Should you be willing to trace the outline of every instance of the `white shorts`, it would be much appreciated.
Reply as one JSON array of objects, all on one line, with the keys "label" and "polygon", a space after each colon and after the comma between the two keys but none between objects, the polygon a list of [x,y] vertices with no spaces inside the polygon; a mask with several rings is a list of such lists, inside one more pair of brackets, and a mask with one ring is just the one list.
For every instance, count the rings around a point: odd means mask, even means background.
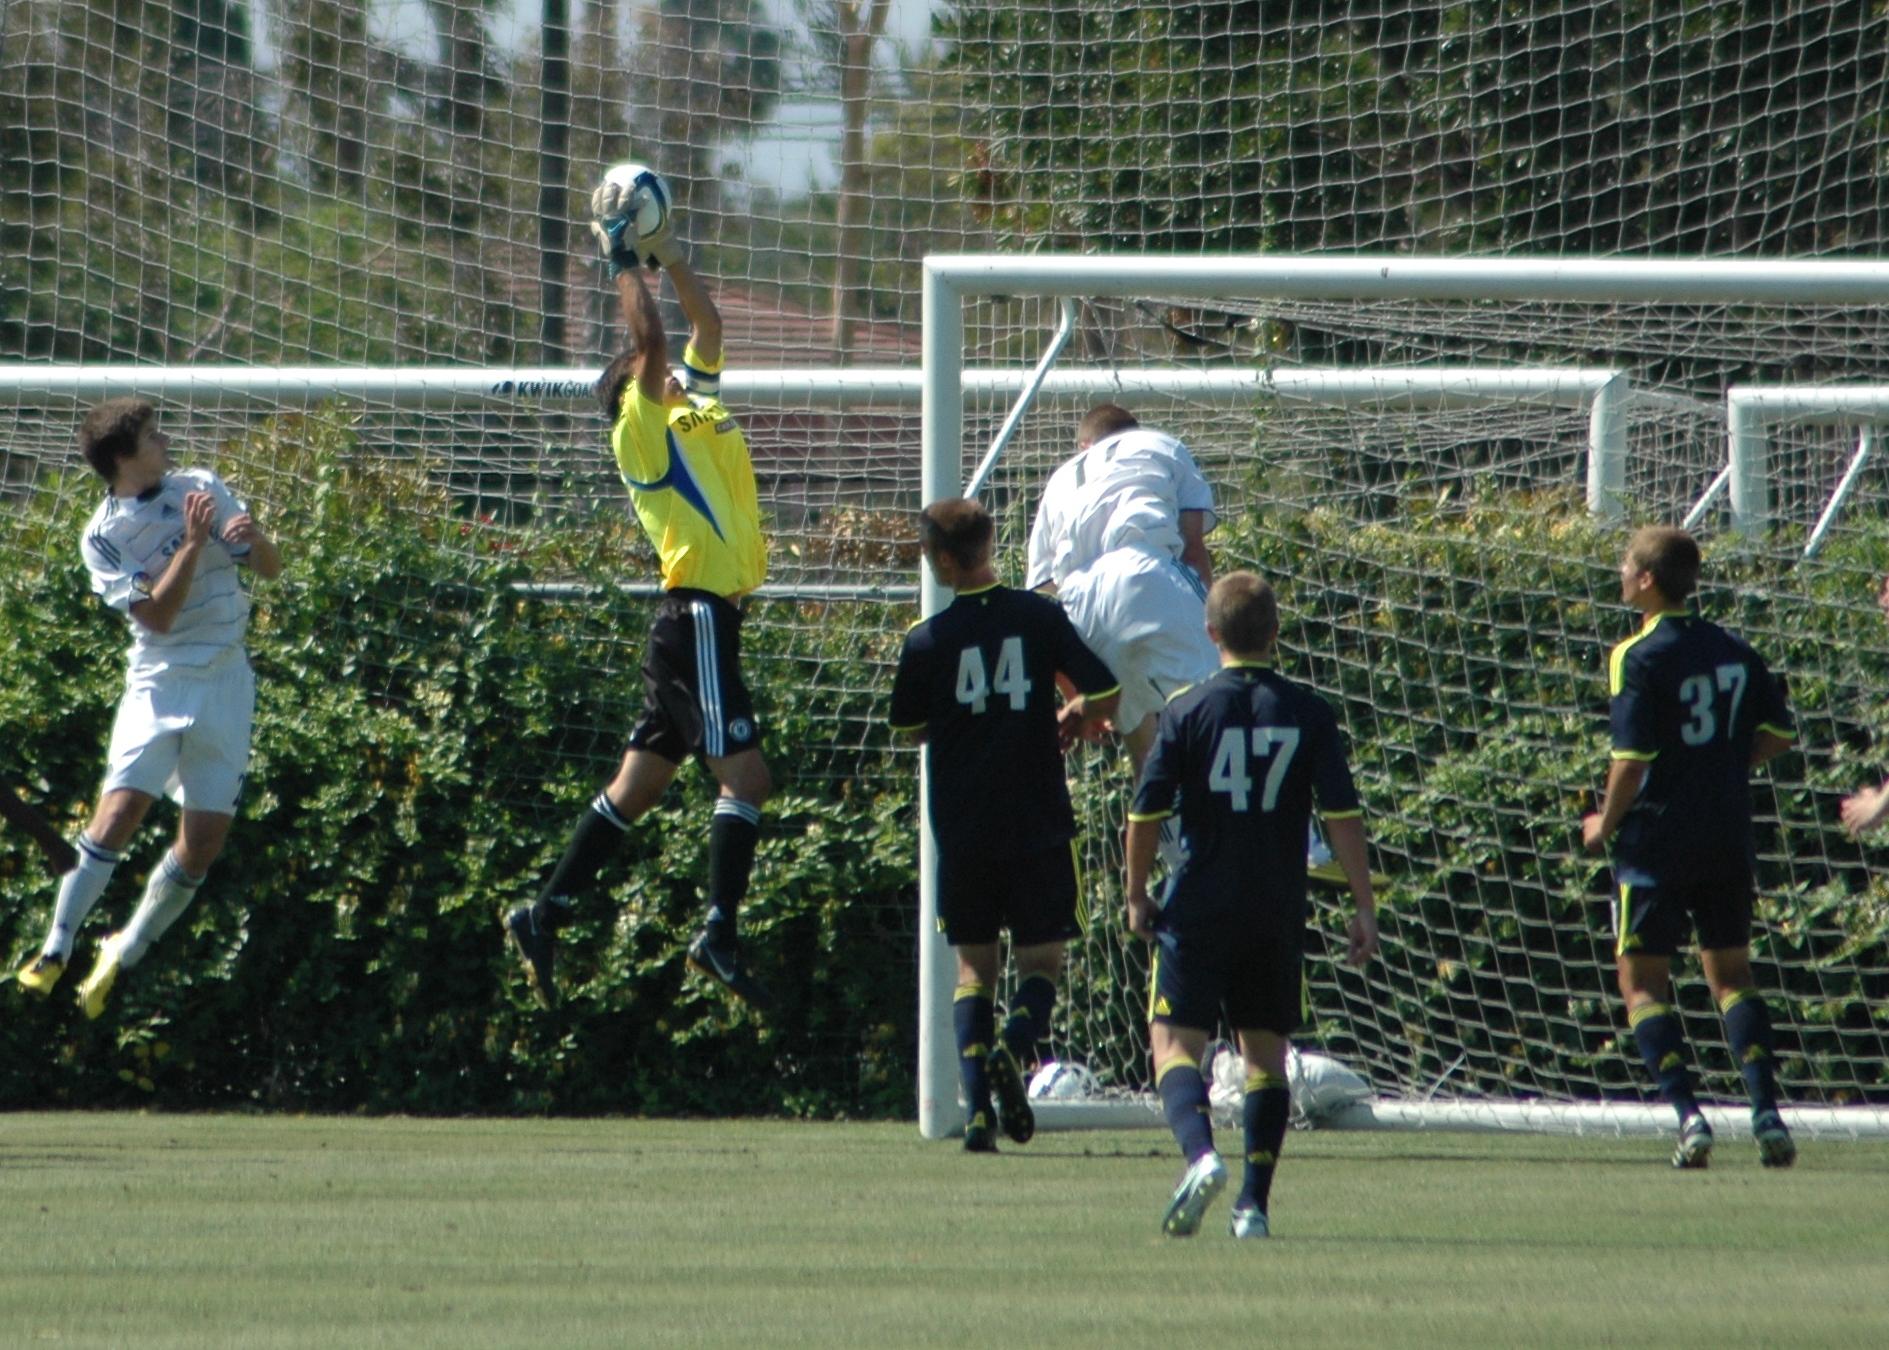
[{"label": "white shorts", "polygon": [[255,677],[242,651],[238,649],[203,673],[173,668],[129,686],[120,702],[111,737],[103,792],[128,788],[156,796],[169,795],[184,809],[234,815],[247,765],[255,704]]},{"label": "white shorts", "polygon": [[1069,575],[1057,592],[1080,636],[1119,679],[1122,693],[1115,724],[1124,734],[1135,729],[1180,689],[1210,676],[1219,666],[1219,653],[1206,632],[1205,591],[1196,573],[1169,555],[1130,547],[1107,552],[1087,569]]}]

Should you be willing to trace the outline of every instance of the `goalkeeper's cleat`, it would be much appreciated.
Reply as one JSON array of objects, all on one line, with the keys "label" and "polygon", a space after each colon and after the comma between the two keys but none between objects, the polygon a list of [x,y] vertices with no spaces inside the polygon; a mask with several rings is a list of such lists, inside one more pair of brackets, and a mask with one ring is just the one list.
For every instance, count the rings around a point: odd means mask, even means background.
[{"label": "goalkeeper's cleat", "polygon": [[1255,1206],[1236,1206],[1230,1215],[1229,1234],[1236,1239],[1251,1239],[1266,1238],[1270,1236],[1268,1215]]},{"label": "goalkeeper's cleat", "polygon": [[77,1003],[87,1020],[95,1020],[102,1015],[108,997],[121,970],[120,959],[127,940],[124,933],[108,934],[101,942],[98,957],[92,969],[77,991]]},{"label": "goalkeeper's cleat", "polygon": [[1000,1039],[989,1053],[986,1061],[990,1084],[994,1097],[999,1126],[1006,1137],[1018,1144],[1025,1144],[1033,1137],[1035,1126],[1034,1114],[1016,1057]]},{"label": "goalkeeper's cleat", "polygon": [[965,1128],[963,1138],[963,1151],[974,1153],[994,1153],[998,1151],[994,1129],[987,1113],[980,1111],[972,1115]]},{"label": "goalkeeper's cleat", "polygon": [[1769,1110],[1755,1116],[1753,1120],[1753,1133],[1757,1144],[1762,1165],[1767,1168],[1788,1168],[1795,1162],[1797,1150],[1790,1132],[1777,1111]]},{"label": "goalkeeper's cleat", "polygon": [[695,936],[687,951],[688,962],[700,972],[724,986],[730,993],[759,1010],[767,1010],[773,1001],[767,990],[744,969],[736,941],[706,928]]},{"label": "goalkeeper's cleat", "polygon": [[65,970],[67,963],[62,959],[42,953],[16,974],[15,981],[23,989],[41,998],[48,997]]},{"label": "goalkeeper's cleat", "polygon": [[1672,1167],[1683,1170],[1703,1170],[1709,1166],[1710,1154],[1714,1144],[1713,1132],[1702,1114],[1695,1113],[1687,1116],[1681,1124],[1679,1140],[1672,1158]]},{"label": "goalkeeper's cleat", "polygon": [[1189,1237],[1197,1232],[1208,1207],[1225,1186],[1228,1178],[1227,1169],[1217,1153],[1209,1151],[1188,1168],[1174,1193],[1163,1220],[1163,1230],[1169,1237]]},{"label": "goalkeeper's cleat", "polygon": [[504,927],[509,940],[521,959],[529,987],[535,1000],[547,1010],[556,1008],[558,1000],[558,992],[554,976],[556,938],[549,926],[540,923],[532,905],[514,908],[504,919]]}]

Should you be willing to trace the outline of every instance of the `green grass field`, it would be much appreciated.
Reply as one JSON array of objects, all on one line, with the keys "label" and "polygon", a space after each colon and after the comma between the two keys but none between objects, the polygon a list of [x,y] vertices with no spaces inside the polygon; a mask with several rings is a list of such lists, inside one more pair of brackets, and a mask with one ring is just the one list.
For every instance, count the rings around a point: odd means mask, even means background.
[{"label": "green grass field", "polygon": [[1179,1164],[1162,1132],[1049,1135],[990,1159],[920,1140],[912,1125],[15,1114],[0,1116],[0,1345],[586,1346],[623,1345],[1282,1346],[1884,1346],[1889,1333],[1889,1145],[1808,1142],[1795,1171],[1764,1173],[1747,1141],[1724,1141],[1709,1173],[1673,1174],[1657,1141],[1314,1133],[1292,1135],[1272,1206],[1277,1238],[1248,1244],[1226,1238],[1224,1197],[1195,1240],[1163,1239],[1157,1224]]}]

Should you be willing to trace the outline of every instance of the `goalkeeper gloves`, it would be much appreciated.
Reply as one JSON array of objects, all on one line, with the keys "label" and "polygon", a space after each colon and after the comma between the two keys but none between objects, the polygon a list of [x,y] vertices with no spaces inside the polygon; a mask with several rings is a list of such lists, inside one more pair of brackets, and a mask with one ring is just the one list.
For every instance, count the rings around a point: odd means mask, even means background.
[{"label": "goalkeeper gloves", "polygon": [[630,219],[624,215],[611,219],[593,220],[590,225],[591,232],[596,239],[609,277],[613,279],[623,272],[640,266],[667,267],[681,260],[683,256],[680,244],[666,225],[656,233],[636,240],[633,246],[630,240]]},{"label": "goalkeeper gloves", "polygon": [[631,224],[627,217],[619,216],[609,220],[593,220],[589,227],[598,244],[608,276],[613,280],[625,271],[634,269],[641,264],[637,254],[625,239]]},{"label": "goalkeeper gloves", "polygon": [[637,239],[637,250],[641,253],[645,266],[666,268],[682,260],[683,252],[666,221],[656,233]]}]

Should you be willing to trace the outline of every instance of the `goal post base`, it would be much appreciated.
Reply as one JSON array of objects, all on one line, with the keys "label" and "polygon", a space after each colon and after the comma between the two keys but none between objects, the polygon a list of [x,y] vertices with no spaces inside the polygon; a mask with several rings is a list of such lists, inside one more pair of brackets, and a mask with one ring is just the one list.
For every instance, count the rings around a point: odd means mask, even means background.
[{"label": "goal post base", "polygon": [[[1310,1128],[1353,1131],[1524,1134],[1576,1137],[1665,1138],[1677,1132],[1673,1111],[1665,1105],[1627,1102],[1508,1102],[1457,1100],[1419,1102],[1381,1098],[1341,1106],[1310,1121]],[[1032,1103],[1039,1132],[1167,1128],[1157,1097],[1126,1095],[1114,1098],[1067,1101],[1039,1100]],[[1889,1139],[1889,1106],[1834,1107],[1782,1106],[1781,1116],[1800,1139],[1822,1141]],[[1750,1109],[1741,1103],[1706,1103],[1702,1109],[1719,1138],[1750,1139]],[[1216,1107],[1216,1124],[1225,1125],[1233,1121],[1234,1113]]]}]

